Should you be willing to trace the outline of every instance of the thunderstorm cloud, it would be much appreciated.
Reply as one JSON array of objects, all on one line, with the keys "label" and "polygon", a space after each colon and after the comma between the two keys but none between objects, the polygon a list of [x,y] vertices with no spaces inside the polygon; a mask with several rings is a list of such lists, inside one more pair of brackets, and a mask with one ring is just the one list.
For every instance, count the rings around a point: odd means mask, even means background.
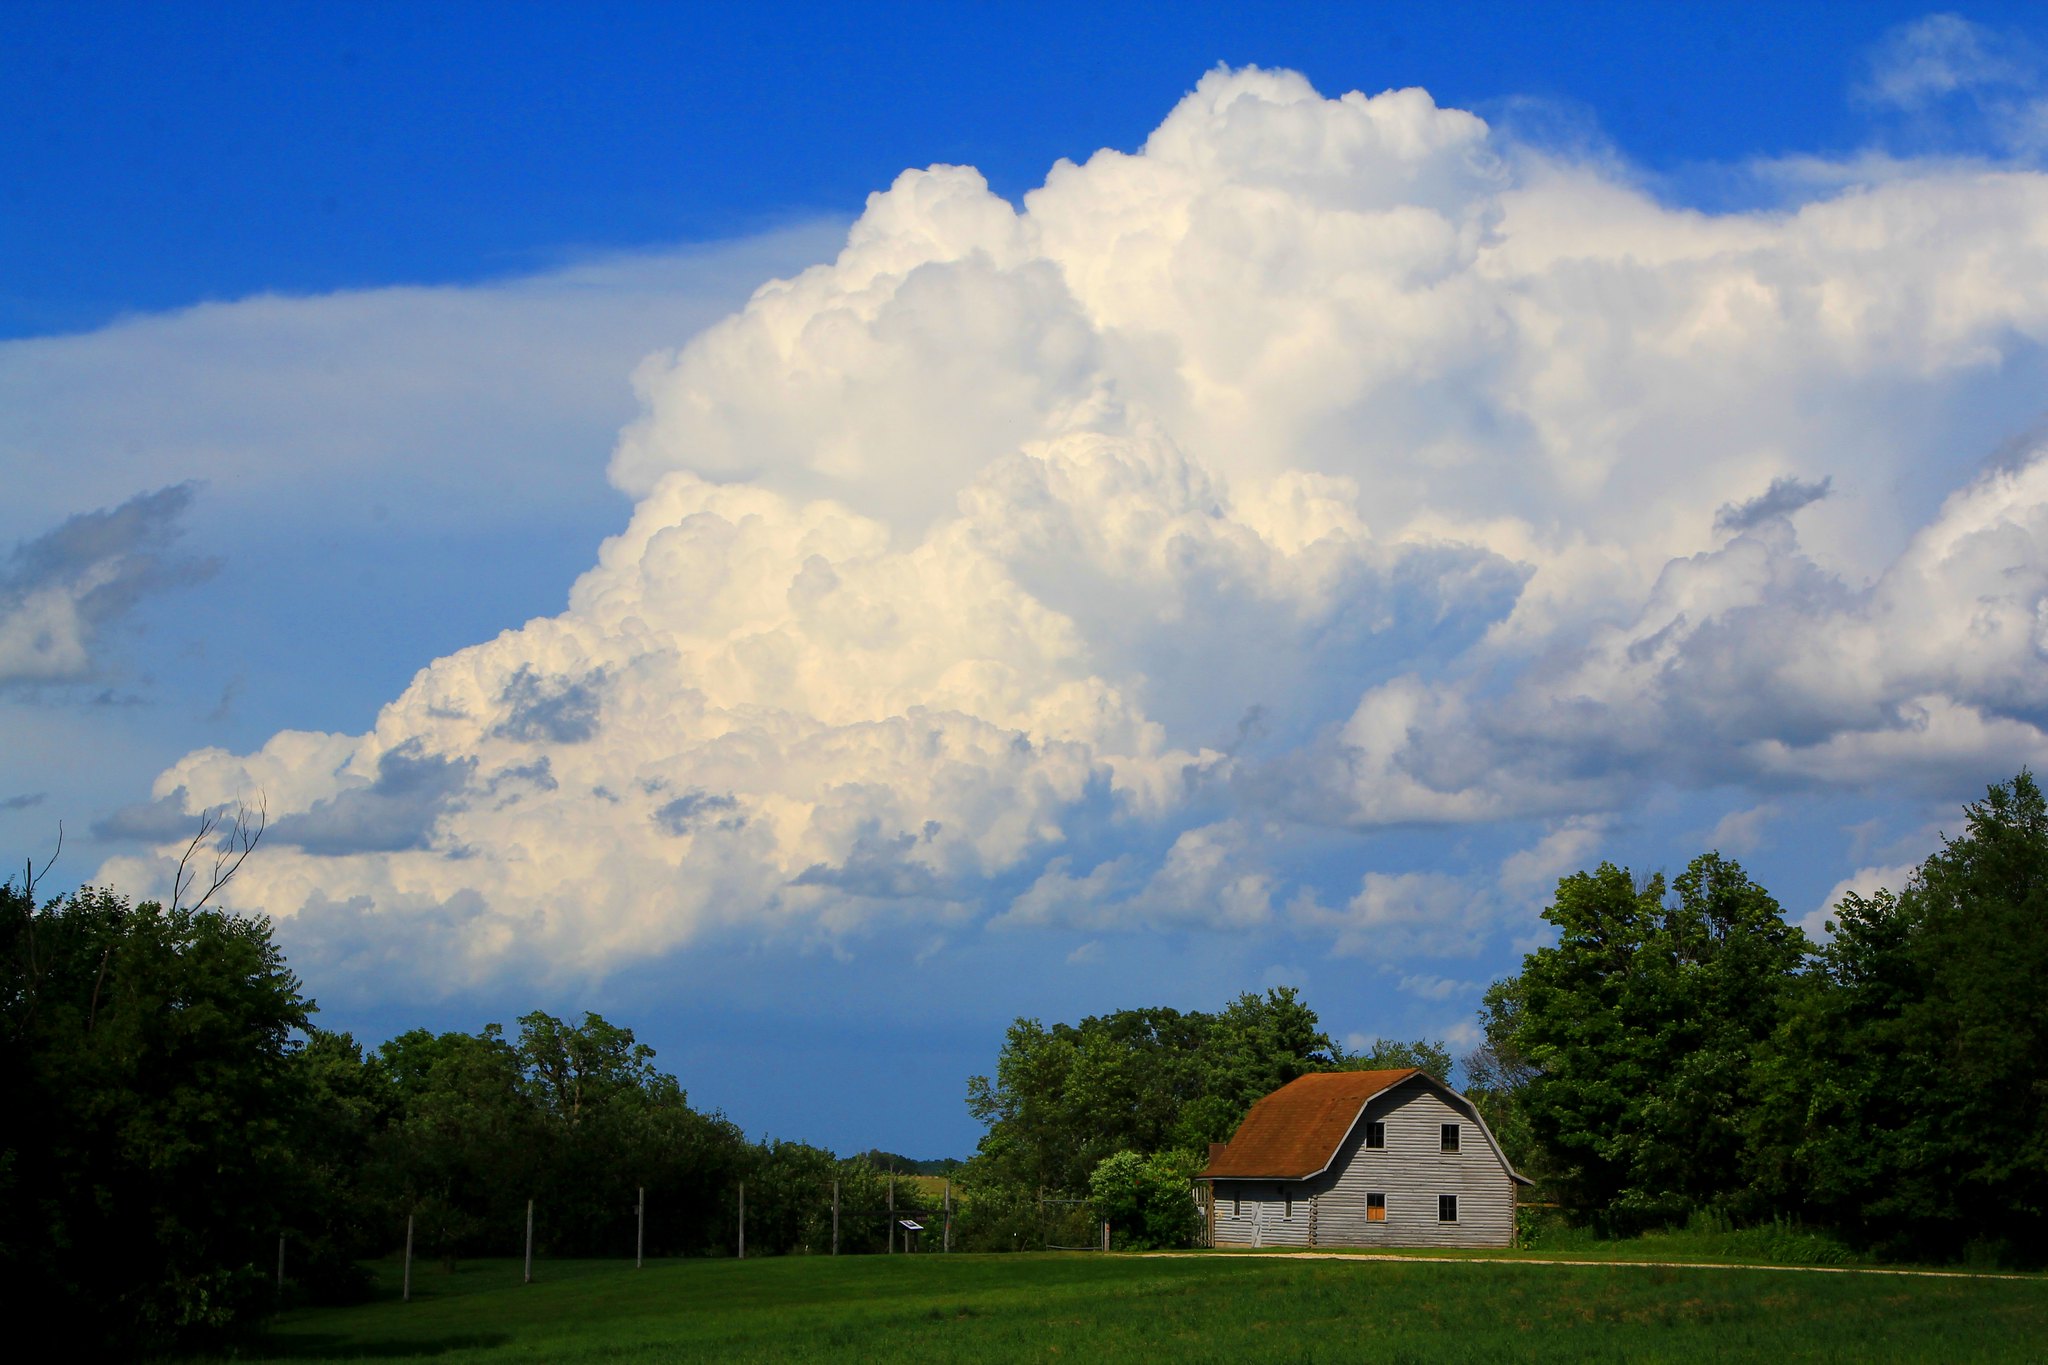
[{"label": "thunderstorm cloud", "polygon": [[[137,829],[262,792],[278,835],[230,891],[327,939],[404,944],[451,980],[525,968],[599,972],[719,934],[833,936],[906,916],[1101,931],[1288,923],[1342,954],[1455,958],[1527,906],[1651,781],[1688,789],[1940,782],[2048,757],[2048,462],[2037,449],[1981,465],[2002,434],[1957,423],[1975,394],[2048,391],[2048,176],[1928,162],[1787,207],[1719,214],[1667,207],[1614,169],[1520,144],[1418,89],[1328,99],[1288,72],[1218,69],[1133,152],[1060,163],[1015,206],[965,166],[909,171],[871,198],[835,261],[762,285],[742,310],[638,369],[639,418],[621,435],[609,471],[635,509],[573,588],[567,609],[429,663],[363,735],[283,732],[252,753],[199,750],[164,772]],[[1307,866],[1299,832],[1539,821],[1542,839],[1487,874]],[[1965,78],[1967,45],[1938,33],[1879,73],[1895,101]],[[1400,988],[1433,999],[1456,975],[1408,971]],[[82,667],[52,643],[22,667]],[[146,882],[149,859],[107,874]]]}]

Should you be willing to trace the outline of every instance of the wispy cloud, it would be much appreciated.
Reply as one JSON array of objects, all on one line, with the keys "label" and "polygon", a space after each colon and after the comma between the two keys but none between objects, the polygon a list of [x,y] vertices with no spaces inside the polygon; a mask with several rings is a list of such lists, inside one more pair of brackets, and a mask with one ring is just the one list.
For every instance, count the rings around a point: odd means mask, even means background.
[{"label": "wispy cloud", "polygon": [[218,569],[218,560],[181,553],[177,543],[196,488],[190,482],[135,496],[114,508],[76,514],[48,532],[16,546],[0,574],[0,683],[70,683],[92,679],[100,665],[98,650],[105,630],[132,610],[143,596],[202,581]]},{"label": "wispy cloud", "polygon": [[1950,96],[2007,87],[2031,88],[2039,82],[2038,61],[2022,42],[1953,12],[1931,14],[1892,30],[1869,55],[1867,76],[1858,89],[1864,99],[1914,110]]},{"label": "wispy cloud", "polygon": [[2035,157],[2048,149],[2048,90],[2044,90],[2044,55],[2023,35],[1986,26],[1956,13],[1935,13],[1894,29],[1869,53],[1867,73],[1855,92],[1867,106],[1904,113],[1923,131],[1942,129],[1945,120],[1959,120],[1969,131],[1968,141]]}]

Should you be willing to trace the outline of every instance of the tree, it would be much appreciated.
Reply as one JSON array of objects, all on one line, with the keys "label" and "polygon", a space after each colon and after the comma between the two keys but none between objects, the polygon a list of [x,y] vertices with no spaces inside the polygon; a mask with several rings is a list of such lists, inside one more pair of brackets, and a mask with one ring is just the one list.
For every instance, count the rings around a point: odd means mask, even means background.
[{"label": "tree", "polygon": [[1068,1193],[1084,1190],[1097,1164],[1121,1150],[1150,1154],[1171,1148],[1204,1155],[1208,1143],[1228,1138],[1253,1102],[1297,1076],[1330,1067],[1333,1051],[1314,1014],[1290,987],[1245,995],[1215,1015],[1157,1007],[1121,1011],[1048,1028],[1036,1020],[1018,1019],[1007,1031],[994,1079],[970,1077],[968,1107],[987,1127],[973,1166],[978,1182]]},{"label": "tree", "polygon": [[393,1117],[392,1097],[376,1056],[367,1056],[351,1034],[331,1032],[308,1024],[304,1043],[291,1057],[299,1103],[291,1136],[289,1280],[317,1302],[352,1302],[368,1292],[369,1280],[358,1260],[387,1251],[391,1240],[389,1214],[371,1183],[367,1160],[374,1138]]},{"label": "tree", "polygon": [[[538,1010],[523,1016],[513,1054],[519,1066],[521,1090],[532,1110],[538,1144],[531,1191],[546,1211],[544,1244],[553,1254],[620,1254],[633,1244],[639,1190],[648,1189],[655,1216],[648,1229],[656,1247],[702,1251],[726,1245],[733,1231],[720,1203],[700,1198],[705,1189],[735,1193],[737,1181],[761,1163],[780,1168],[816,1162],[800,1144],[772,1144],[750,1150],[737,1128],[717,1116],[692,1111],[677,1080],[654,1066],[655,1050],[637,1041],[632,1031],[588,1011],[576,1027]],[[750,1202],[750,1244],[773,1245],[764,1188]]]},{"label": "tree", "polygon": [[[33,876],[0,888],[0,937],[7,976],[0,1002],[0,1080],[9,1096],[0,1125],[0,1167],[6,1182],[0,1253],[12,1289],[115,1351],[157,1349],[225,1332],[271,1301],[270,1278],[277,1238],[296,1216],[290,1201],[302,1090],[295,1041],[311,1010],[263,921],[187,905],[134,904],[111,890],[91,887],[36,905]],[[198,906],[233,873],[230,855]]]},{"label": "tree", "polygon": [[1446,1085],[1450,1083],[1453,1062],[1448,1047],[1442,1041],[1423,1039],[1407,1042],[1385,1039],[1374,1039],[1358,1052],[1349,1053],[1333,1048],[1335,1069],[1345,1071],[1387,1070],[1414,1068],[1420,1069]]},{"label": "tree", "polygon": [[1465,1093],[1493,1132],[1510,1164],[1520,1173],[1542,1184],[1551,1177],[1548,1159],[1529,1121],[1526,1091],[1540,1074],[1522,1051],[1521,1028],[1523,981],[1520,976],[1496,982],[1486,991],[1479,1014],[1483,1042],[1459,1060],[1466,1079]]},{"label": "tree", "polygon": [[1836,907],[1832,942],[1766,1058],[1756,1123],[1762,1198],[1826,1219],[1866,1242],[1897,1253],[1956,1254],[1974,1239],[2025,1261],[2048,1255],[2048,806],[2033,775],[2025,770],[1965,808],[1965,832],[1926,860],[1898,893],[1850,894]]},{"label": "tree", "polygon": [[1100,1162],[1091,1174],[1089,1184],[1090,1209],[1097,1220],[1110,1223],[1113,1248],[1141,1250],[1178,1248],[1194,1245],[1202,1225],[1201,1213],[1193,1198],[1194,1177],[1203,1163],[1191,1153],[1172,1150],[1147,1155],[1129,1151],[1118,1152]]},{"label": "tree", "polygon": [[1567,1199],[1608,1227],[1636,1228],[1674,1221],[1692,1210],[1727,1200],[1743,1190],[1744,1111],[1753,1055],[1780,1024],[1809,944],[1785,922],[1776,902],[1733,862],[1711,853],[1698,856],[1669,888],[1661,874],[1641,882],[1611,863],[1563,878],[1544,918],[1560,929],[1559,943],[1526,955],[1520,976],[1488,999],[1514,1009],[1514,1028],[1501,1039],[1509,1055],[1533,1070],[1519,1095],[1533,1135],[1555,1164],[1556,1180]]},{"label": "tree", "polygon": [[386,1221],[395,1230],[413,1216],[421,1249],[452,1267],[457,1257],[516,1245],[517,1230],[544,1157],[540,1118],[524,1093],[518,1055],[495,1023],[475,1035],[412,1029],[379,1046],[376,1056],[391,1091],[392,1118],[372,1142],[371,1158],[387,1202]]},{"label": "tree", "polygon": [[1292,986],[1269,989],[1263,997],[1246,991],[1217,1016],[1208,1040],[1211,1058],[1206,1093],[1222,1097],[1237,1108],[1230,1125],[1232,1131],[1252,1103],[1302,1075],[1330,1068],[1334,1045],[1320,1027],[1318,1017]]}]

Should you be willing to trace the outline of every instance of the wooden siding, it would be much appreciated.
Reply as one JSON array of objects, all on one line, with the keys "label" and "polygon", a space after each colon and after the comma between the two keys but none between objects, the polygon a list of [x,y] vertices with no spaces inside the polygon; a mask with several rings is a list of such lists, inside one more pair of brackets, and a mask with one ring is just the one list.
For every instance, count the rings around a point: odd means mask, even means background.
[{"label": "wooden siding", "polygon": [[[1326,1172],[1303,1181],[1215,1181],[1213,1244],[1218,1246],[1355,1247],[1508,1247],[1513,1241],[1516,1186],[1506,1167],[1471,1116],[1452,1106],[1424,1085],[1409,1082],[1372,1099]],[[1461,1124],[1460,1152],[1440,1151],[1442,1123]],[[1367,1122],[1385,1123],[1386,1147],[1374,1150],[1363,1146]],[[1386,1195],[1386,1220],[1367,1222],[1367,1193]],[[1438,1222],[1438,1196],[1457,1195],[1458,1221]]]}]

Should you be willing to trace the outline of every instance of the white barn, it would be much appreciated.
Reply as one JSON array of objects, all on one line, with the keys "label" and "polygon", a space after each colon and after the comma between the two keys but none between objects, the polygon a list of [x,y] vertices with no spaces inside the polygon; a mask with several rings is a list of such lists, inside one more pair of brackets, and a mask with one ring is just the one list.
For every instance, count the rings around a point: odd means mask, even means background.
[{"label": "white barn", "polygon": [[1209,1183],[1208,1231],[1211,1245],[1241,1247],[1507,1247],[1513,1245],[1518,1187],[1532,1183],[1513,1170],[1472,1102],[1419,1069],[1317,1073],[1298,1078],[1255,1103],[1229,1143],[1212,1145],[1209,1164],[1199,1178]]}]

